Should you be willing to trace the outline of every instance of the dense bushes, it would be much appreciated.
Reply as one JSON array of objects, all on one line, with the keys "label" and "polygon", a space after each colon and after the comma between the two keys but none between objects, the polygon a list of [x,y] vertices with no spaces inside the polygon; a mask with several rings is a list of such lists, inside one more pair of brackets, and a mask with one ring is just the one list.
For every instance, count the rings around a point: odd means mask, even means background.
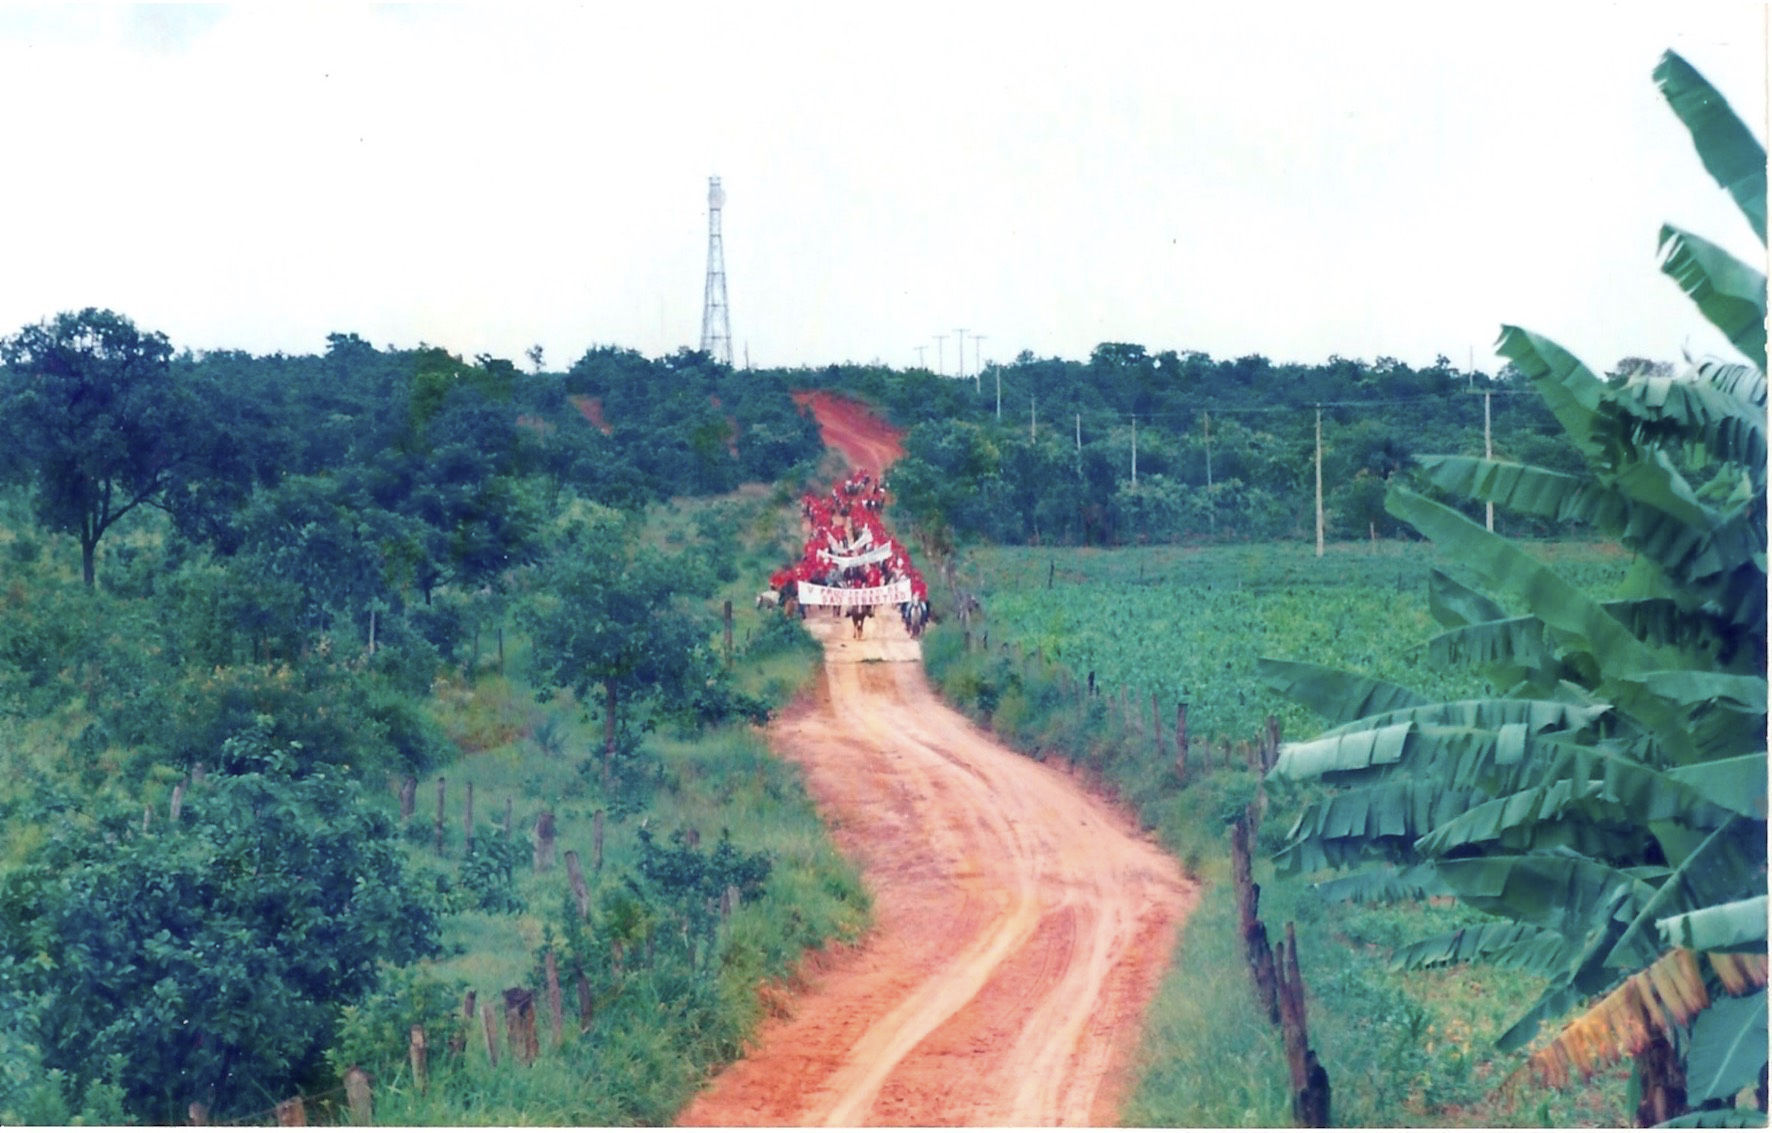
[{"label": "dense bushes", "polygon": [[41,813],[44,843],[28,868],[12,870],[0,884],[0,995],[35,1040],[43,1068],[64,1071],[74,1096],[85,1096],[96,1082],[116,1086],[133,1114],[165,1125],[183,1121],[189,1103],[201,1102],[216,1116],[236,1116],[277,1100],[315,1073],[332,1033],[335,1004],[374,988],[382,963],[404,964],[436,948],[436,913],[406,882],[404,859],[385,818],[361,805],[346,780],[323,773],[291,778],[298,751],[273,745],[271,721],[265,720],[225,744],[219,761],[234,768],[193,783],[179,815],[147,822],[133,809]]}]

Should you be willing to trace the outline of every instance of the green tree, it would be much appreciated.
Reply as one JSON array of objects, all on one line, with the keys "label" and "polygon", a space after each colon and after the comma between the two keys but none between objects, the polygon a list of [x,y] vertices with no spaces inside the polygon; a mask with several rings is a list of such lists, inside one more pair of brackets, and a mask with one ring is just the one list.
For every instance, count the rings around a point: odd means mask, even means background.
[{"label": "green tree", "polygon": [[595,689],[602,693],[605,735],[603,777],[609,780],[622,711],[650,693],[678,702],[691,697],[690,687],[706,669],[712,615],[694,598],[705,586],[700,566],[686,556],[668,556],[641,544],[616,514],[600,510],[591,522],[571,529],[544,568],[536,600],[525,613],[532,637],[533,666],[539,683],[570,689],[586,703]]},{"label": "green tree", "polygon": [[[1404,489],[1391,491],[1390,511],[1454,552],[1480,588],[1436,575],[1429,598],[1446,631],[1428,644],[1431,658],[1483,667],[1499,696],[1439,704],[1401,687],[1293,663],[1266,662],[1272,684],[1345,725],[1282,752],[1275,776],[1317,779],[1338,788],[1302,812],[1280,860],[1301,871],[1381,860],[1390,865],[1330,884],[1345,896],[1444,891],[1492,919],[1399,952],[1401,966],[1482,960],[1533,969],[1548,980],[1540,998],[1500,1040],[1504,1049],[1522,1048],[1545,1022],[1586,1009],[1528,1064],[1551,1082],[1625,1055],[1636,1056],[1640,1122],[1663,1122],[1691,1105],[1723,1110],[1704,1120],[1766,1122],[1767,749],[1765,276],[1686,233],[1663,228],[1663,267],[1751,364],[1702,362],[1678,378],[1641,371],[1604,381],[1547,338],[1507,326],[1498,348],[1543,397],[1588,465],[1585,475],[1469,456],[1423,458],[1432,486],[1542,518],[1586,521],[1638,555],[1625,596],[1602,603],[1459,512]],[[1765,153],[1711,86],[1671,52],[1654,74],[1705,159],[1765,241]],[[1731,1109],[1742,1088],[1758,1087],[1757,1112]]]},{"label": "green tree", "polygon": [[144,831],[139,810],[46,814],[48,835],[28,862],[0,879],[0,996],[46,1068],[67,1075],[69,1097],[90,1096],[95,1083],[119,1088],[136,1118],[160,1124],[180,1123],[192,1101],[204,1102],[218,1119],[264,1108],[319,1071],[342,1004],[375,988],[382,963],[403,964],[434,951],[439,941],[436,913],[406,879],[403,853],[388,817],[357,802],[355,789],[323,772],[292,781],[285,770],[292,753],[269,746],[268,722],[228,742],[223,762],[243,768],[238,774],[213,774],[192,788],[176,821],[164,817]]},{"label": "green tree", "polygon": [[160,333],[139,331],[129,319],[114,313],[89,308],[78,313],[64,313],[0,341],[0,361],[5,367],[0,391],[0,444],[17,452],[36,487],[35,504],[40,520],[51,529],[76,535],[81,546],[83,581],[94,585],[96,547],[108,530],[142,504],[165,507],[168,494],[183,478],[197,471],[207,446],[196,403],[172,376],[170,342]]}]

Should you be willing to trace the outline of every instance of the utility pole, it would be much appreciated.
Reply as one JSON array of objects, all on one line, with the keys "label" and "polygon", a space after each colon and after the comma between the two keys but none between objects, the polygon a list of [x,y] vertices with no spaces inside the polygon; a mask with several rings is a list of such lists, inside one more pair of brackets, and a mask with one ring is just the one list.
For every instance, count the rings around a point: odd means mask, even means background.
[{"label": "utility pole", "polygon": [[966,332],[965,328],[957,328],[956,333],[958,346],[957,371],[957,377],[964,378],[964,337]]},{"label": "utility pole", "polygon": [[980,376],[982,372],[982,353],[979,344],[986,335],[974,333],[975,361],[974,375],[975,381],[975,394],[980,392]]},{"label": "utility pole", "polygon": [[1209,530],[1215,534],[1216,530],[1216,509],[1211,498],[1211,491],[1213,483],[1211,457],[1210,419],[1209,412],[1203,412],[1205,451],[1205,460],[1206,482],[1208,490],[1208,506]]},{"label": "utility pole", "polygon": [[918,369],[926,369],[924,358],[926,349],[926,345],[918,345],[915,349],[918,355]]},{"label": "utility pole", "polygon": [[1206,484],[1209,491],[1213,484],[1211,453],[1210,419],[1209,412],[1203,412],[1205,455],[1205,464]]},{"label": "utility pole", "polygon": [[943,371],[943,345],[946,335],[938,334],[934,336],[936,343],[938,355],[937,374]]},{"label": "utility pole", "polygon": [[1135,488],[1137,484],[1137,447],[1136,414],[1132,414],[1131,419],[1131,483]]},{"label": "utility pole", "polygon": [[1324,518],[1322,476],[1322,446],[1321,409],[1319,405],[1316,410],[1315,490],[1315,513],[1316,557],[1323,557],[1325,552],[1324,537]]},{"label": "utility pole", "polygon": [[1001,422],[1001,366],[993,366],[993,370],[996,384],[996,402],[995,415],[997,421]]},{"label": "utility pole", "polygon": [[1082,474],[1081,459],[1080,412],[1075,415],[1077,468],[1079,479]]},{"label": "utility pole", "polygon": [[1036,405],[1034,396],[1030,393],[1030,442],[1035,441],[1035,436],[1037,417]]},{"label": "utility pole", "polygon": [[[1485,460],[1493,460],[1491,421],[1491,405],[1492,391],[1484,390],[1484,420]],[[1485,505],[1486,523],[1486,529],[1492,533],[1494,529],[1494,506],[1492,501],[1486,501]]]}]

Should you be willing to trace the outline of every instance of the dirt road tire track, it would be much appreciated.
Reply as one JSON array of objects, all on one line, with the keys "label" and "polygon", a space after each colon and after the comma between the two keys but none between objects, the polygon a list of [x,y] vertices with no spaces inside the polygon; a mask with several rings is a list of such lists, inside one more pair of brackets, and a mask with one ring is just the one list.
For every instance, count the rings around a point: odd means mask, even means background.
[{"label": "dirt road tire track", "polygon": [[808,623],[825,645],[825,665],[816,692],[770,727],[771,746],[804,769],[810,791],[844,851],[860,862],[875,900],[875,927],[861,945],[830,957],[783,1014],[766,1022],[753,1054],[724,1071],[679,1117],[690,1125],[1111,1125],[1146,1006],[1156,989],[1195,893],[1173,859],[1064,773],[1005,749],[937,699],[924,678],[917,649],[890,615],[869,622],[865,641],[850,641],[848,623],[815,615]]}]

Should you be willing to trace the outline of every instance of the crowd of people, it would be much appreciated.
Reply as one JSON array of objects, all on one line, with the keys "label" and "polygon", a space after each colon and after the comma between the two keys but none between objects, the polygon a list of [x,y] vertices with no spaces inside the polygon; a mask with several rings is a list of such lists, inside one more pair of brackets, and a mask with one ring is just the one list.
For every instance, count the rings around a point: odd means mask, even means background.
[{"label": "crowd of people", "polygon": [[[855,469],[826,494],[809,493],[801,498],[801,510],[809,531],[799,561],[772,574],[770,584],[784,610],[797,607],[803,618],[807,605],[825,605],[854,619],[859,637],[862,623],[879,604],[894,604],[909,634],[918,637],[929,619],[928,588],[911,560],[908,550],[889,533],[880,518],[888,498],[885,482],[865,469]],[[838,591],[854,591],[854,595],[824,593],[820,588]]]}]

